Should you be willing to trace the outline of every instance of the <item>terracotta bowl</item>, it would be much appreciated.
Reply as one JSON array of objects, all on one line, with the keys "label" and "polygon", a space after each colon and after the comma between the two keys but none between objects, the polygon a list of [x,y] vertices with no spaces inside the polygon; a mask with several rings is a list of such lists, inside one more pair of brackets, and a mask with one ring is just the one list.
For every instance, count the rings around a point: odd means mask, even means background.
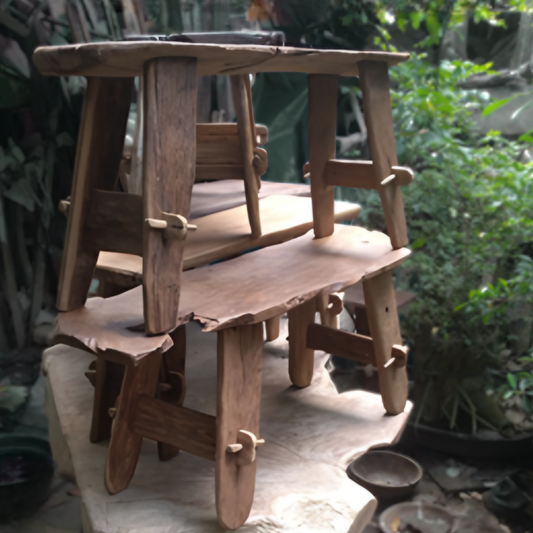
[{"label": "terracotta bowl", "polygon": [[370,451],[358,458],[348,466],[347,473],[351,479],[368,490],[378,498],[396,498],[409,494],[420,480],[423,474],[423,469],[417,462],[406,456],[388,451]]},{"label": "terracotta bowl", "polygon": [[421,502],[405,502],[388,507],[380,516],[379,523],[380,527],[384,533],[395,533],[401,530],[400,528],[410,523],[413,528],[408,531],[416,530],[422,533],[451,533],[453,529],[455,520],[452,514],[443,507],[438,505],[434,505]]}]

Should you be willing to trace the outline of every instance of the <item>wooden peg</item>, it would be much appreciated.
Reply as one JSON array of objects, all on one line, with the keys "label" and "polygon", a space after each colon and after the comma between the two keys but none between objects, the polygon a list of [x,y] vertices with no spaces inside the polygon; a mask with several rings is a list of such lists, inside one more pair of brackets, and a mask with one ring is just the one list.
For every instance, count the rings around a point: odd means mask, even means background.
[{"label": "wooden peg", "polygon": [[343,309],[343,305],[344,293],[333,293],[329,295],[328,304],[327,308],[332,314],[337,315],[341,313]]},{"label": "wooden peg", "polygon": [[164,220],[160,220],[151,218],[147,218],[146,221],[151,228],[156,229],[166,229],[167,227],[167,222]]},{"label": "wooden peg", "polygon": [[381,182],[381,186],[385,186],[392,183],[396,180],[396,176],[395,174],[391,174],[383,180]]},{"label": "wooden peg", "polygon": [[[237,438],[238,444],[242,445],[242,449],[238,453],[236,463],[239,466],[243,466],[254,462],[256,457],[256,449],[258,444],[258,440],[253,433],[249,432],[245,430],[239,430]],[[264,443],[264,439],[258,439],[263,442],[260,444]]]},{"label": "wooden peg", "polygon": [[241,444],[229,444],[226,449],[227,453],[236,453],[242,450],[243,449],[243,445]]},{"label": "wooden peg", "polygon": [[117,408],[113,407],[108,409],[108,413],[111,418],[115,418],[117,412]]},{"label": "wooden peg", "polygon": [[162,392],[166,392],[171,390],[172,389],[172,385],[169,383],[159,383],[159,391]]},{"label": "wooden peg", "polygon": [[162,212],[163,219],[146,218],[146,222],[151,228],[165,231],[165,238],[170,239],[182,240],[185,239],[187,232],[197,230],[197,225],[189,224],[186,218],[180,215]]}]

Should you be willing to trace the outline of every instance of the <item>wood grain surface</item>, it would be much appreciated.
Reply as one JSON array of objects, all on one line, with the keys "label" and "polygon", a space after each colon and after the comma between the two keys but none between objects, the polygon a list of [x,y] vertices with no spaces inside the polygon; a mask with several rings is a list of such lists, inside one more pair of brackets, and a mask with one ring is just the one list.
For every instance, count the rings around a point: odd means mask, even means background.
[{"label": "wood grain surface", "polygon": [[392,365],[386,368],[385,365],[392,356],[392,345],[402,345],[402,341],[391,274],[389,270],[363,282],[367,316],[370,330],[374,345],[375,360],[379,375],[380,389],[384,406],[388,413],[394,415],[403,411],[407,399],[408,391],[407,373],[405,367],[399,367]]},{"label": "wood grain surface", "polygon": [[[283,313],[318,295],[339,292],[363,279],[369,279],[400,264],[411,252],[406,249],[392,250],[388,237],[378,232],[371,232],[359,227],[338,225],[332,236],[316,240],[311,232],[286,243],[259,250],[222,263],[194,269],[183,273],[183,288],[180,301],[179,322],[184,323],[191,319],[200,321],[207,332],[245,324],[258,323]],[[163,335],[147,337],[143,331],[142,292],[139,287],[105,300],[97,297],[89,299],[85,307],[68,313],[59,313],[57,335],[61,342],[70,342],[85,346],[94,352],[110,351],[137,359],[160,347],[165,352],[171,345],[170,337]]]},{"label": "wood grain surface", "polygon": [[362,52],[342,50],[315,50],[296,48],[253,45],[228,45],[194,44],[174,42],[161,42],[131,41],[129,42],[93,43],[71,46],[60,46],[40,47],[34,53],[33,62],[42,74],[55,75],[70,75],[132,77],[141,75],[145,61],[161,57],[194,57],[198,59],[198,75],[229,74],[245,74],[261,72],[296,72],[358,76],[358,62],[365,60],[381,61],[391,66],[410,58],[408,53],[392,53],[369,51]]},{"label": "wood grain surface", "polygon": [[338,76],[313,74],[309,76],[309,158],[311,177],[311,192],[313,207],[314,232],[317,238],[327,237],[333,233],[334,227],[334,186],[327,183],[326,167],[329,161],[335,157],[335,150],[337,119],[337,104]]},{"label": "wood grain surface", "polygon": [[253,115],[251,115],[251,102],[248,101],[251,96],[247,90],[249,83],[246,83],[246,75],[232,76],[230,78],[233,100],[237,121],[244,176],[245,192],[248,218],[250,225],[252,237],[257,238],[261,235],[261,221],[259,208],[258,187],[258,177],[253,166],[255,139],[254,140],[255,132]]},{"label": "wood grain surface", "polygon": [[383,180],[393,173],[391,168],[398,164],[397,159],[390,96],[388,66],[384,63],[369,61],[363,61],[360,65],[360,79],[363,98],[364,117],[368,132],[368,137],[374,173],[375,185],[379,192],[387,226],[387,232],[390,237],[393,248],[398,249],[408,244],[407,228],[404,210],[404,205],[400,186],[393,184],[386,186],[380,185]]},{"label": "wood grain surface", "polygon": [[309,386],[312,379],[314,368],[314,349],[309,347],[306,342],[307,330],[308,326],[314,322],[317,309],[316,298],[313,298],[288,311],[289,331],[289,375],[292,383],[297,387],[301,388]]},{"label": "wood grain surface", "polygon": [[[251,236],[246,206],[238,207],[197,219],[192,219],[191,222],[199,228],[186,236],[183,269],[186,270],[237,255],[247,250],[279,244],[304,234],[313,227],[311,199],[286,196],[271,196],[260,201],[259,206],[262,219],[262,234],[258,239]],[[122,284],[126,286],[136,286],[142,281],[142,258],[136,255],[110,252],[101,252],[98,261],[97,278],[120,284],[122,275],[124,280]],[[357,218],[360,212],[359,205],[336,201],[335,206],[335,221],[340,222]],[[120,247],[131,243],[135,236],[128,232],[131,238],[120,240]],[[100,241],[109,244],[110,237],[102,236]],[[119,234],[111,231],[115,244]],[[101,271],[105,270],[111,273],[106,277]],[[138,249],[140,242],[132,249]]]},{"label": "wood grain surface", "polygon": [[[280,339],[264,345],[260,432],[266,443],[258,449],[256,489],[251,515],[243,529],[247,533],[293,533],[299,529],[311,533],[360,533],[370,520],[376,506],[375,499],[365,490],[349,479],[344,471],[350,462],[369,449],[393,444],[399,437],[412,407],[408,402],[405,412],[395,417],[386,416],[379,395],[361,391],[348,391],[338,395],[324,366],[329,356],[316,352],[314,377],[309,388],[297,389],[291,386],[287,368],[287,320],[283,318]],[[94,356],[66,346],[56,346],[45,351],[44,364],[48,377],[48,413],[51,421],[50,436],[54,457],[59,464],[66,464],[64,449],[72,459],[72,466],[86,511],[87,523],[98,533],[121,533],[130,530],[140,533],[186,531],[190,533],[220,533],[221,529],[216,519],[214,481],[215,463],[183,452],[170,462],[158,463],[156,443],[145,438],[135,474],[128,489],[117,496],[109,496],[103,483],[107,447],[91,444],[88,439],[93,388],[82,375]],[[188,393],[183,406],[216,415],[216,334],[203,334],[197,324],[187,324],[187,358]]]},{"label": "wood grain surface", "polygon": [[259,430],[261,391],[261,378],[263,351],[263,328],[261,323],[226,329],[218,333],[217,347],[217,440],[215,464],[215,488],[217,517],[223,528],[232,529],[239,527],[247,520],[253,503],[257,465],[257,461],[244,465],[238,465],[238,453],[227,453],[227,446],[238,442],[238,434],[240,430],[245,430],[260,438]]},{"label": "wood grain surface", "polygon": [[96,188],[110,190],[114,188],[122,153],[133,85],[133,80],[128,78],[92,78],[88,83],[82,114],[74,172],[72,195],[58,289],[57,308],[63,312],[84,306],[98,256],[98,251],[85,236],[88,209],[90,205],[92,190]]},{"label": "wood grain surface", "polygon": [[[146,63],[144,69],[144,148],[143,164],[144,180],[143,184],[144,218],[162,219],[162,212],[177,214],[189,219],[191,195],[195,177],[196,157],[196,115],[197,81],[196,60],[192,58],[157,58]],[[180,292],[180,278],[185,244],[185,240],[165,239],[163,232],[151,228],[145,223],[143,242],[143,266],[144,312],[147,332],[153,334],[165,333],[173,330],[178,324],[177,318]]]},{"label": "wood grain surface", "polygon": [[125,489],[128,485],[135,471],[142,443],[142,437],[132,432],[131,426],[136,410],[139,398],[143,395],[155,396],[158,381],[161,359],[161,351],[155,351],[135,365],[131,364],[127,365],[119,399],[117,403],[117,410],[113,422],[111,438],[108,449],[105,478],[105,485],[110,494],[115,494]]}]

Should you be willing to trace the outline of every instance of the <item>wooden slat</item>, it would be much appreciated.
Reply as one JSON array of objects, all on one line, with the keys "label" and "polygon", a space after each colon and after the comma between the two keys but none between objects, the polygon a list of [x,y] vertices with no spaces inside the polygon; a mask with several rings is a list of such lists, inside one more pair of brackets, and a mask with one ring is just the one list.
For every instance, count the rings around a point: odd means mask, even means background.
[{"label": "wooden slat", "polygon": [[319,75],[315,74],[309,76],[309,148],[311,172],[311,191],[313,206],[314,232],[317,238],[330,236],[334,229],[334,187],[326,183],[325,172],[326,165],[330,159],[334,159],[335,153],[335,142],[337,107],[338,76],[330,75]]},{"label": "wooden slat", "polygon": [[196,162],[200,165],[210,164],[231,165],[243,165],[243,159],[242,152],[238,136],[231,137],[221,138],[213,137],[210,139],[197,143],[197,151]]},{"label": "wooden slat", "polygon": [[314,350],[320,350],[330,354],[356,361],[365,364],[371,364],[375,365],[374,346],[372,338],[365,336],[331,328],[317,324],[311,324],[307,330],[307,337],[306,342],[308,347]]},{"label": "wooden slat", "polygon": [[408,388],[406,368],[393,365],[387,367],[385,366],[392,356],[392,346],[402,344],[391,271],[386,271],[375,277],[363,281],[364,295],[369,326],[374,344],[375,358],[379,376],[380,388],[384,406],[388,413],[394,415],[403,412],[407,400]]},{"label": "wooden slat", "polygon": [[215,486],[217,514],[220,524],[226,529],[235,529],[241,526],[247,519],[253,502],[257,461],[242,466],[238,466],[238,454],[225,451],[228,445],[237,443],[239,430],[244,430],[252,433],[259,439],[259,417],[260,411],[263,334],[262,323],[221,330],[218,335],[217,358],[218,377],[217,392],[217,441],[215,467]]},{"label": "wooden slat", "polygon": [[85,232],[85,239],[91,243],[92,248],[101,251],[110,251],[142,255],[143,246],[142,242],[143,228],[143,198],[139,195],[117,192],[94,190],[91,195],[91,200],[87,215],[87,228]]},{"label": "wooden slat", "polygon": [[127,365],[115,416],[113,423],[111,439],[109,445],[106,467],[105,484],[110,494],[115,494],[125,489],[128,485],[134,473],[142,443],[142,436],[132,433],[131,424],[134,419],[139,398],[143,395],[154,396],[156,391],[161,361],[161,352],[158,350],[145,357],[135,365],[131,363]]},{"label": "wooden slat", "polygon": [[253,166],[254,152],[254,143],[252,127],[253,118],[250,114],[250,107],[248,101],[248,95],[246,88],[245,75],[230,76],[234,106],[237,118],[237,123],[239,134],[240,148],[242,152],[242,160],[244,171],[244,178],[247,210],[252,236],[258,238],[261,234],[261,224],[259,208],[259,200],[258,196],[259,188],[258,177]]},{"label": "wooden slat", "polygon": [[243,165],[233,164],[201,164],[196,167],[196,174],[195,181],[200,182],[200,181],[223,180],[233,179],[244,180],[244,169]]},{"label": "wooden slat", "polygon": [[[257,240],[250,235],[247,214],[245,206],[238,207],[197,219],[192,219],[191,223],[199,225],[197,231],[190,233],[185,241],[184,269],[188,269],[233,256],[251,248],[269,246],[283,242],[304,234],[312,228],[312,217],[310,200],[306,198],[283,196],[271,196],[260,201],[260,208],[264,221],[263,233]],[[130,216],[130,225],[125,225],[120,219],[122,209],[113,209],[115,198],[122,194],[125,202],[124,211],[130,213],[142,197],[120,193],[99,192],[93,208],[99,215],[93,219],[94,227],[86,230],[94,245],[103,251],[99,260],[98,276],[101,280],[105,275],[101,275],[103,264],[110,275],[105,281],[121,283],[112,273],[122,269],[124,278],[123,286],[137,285],[142,277],[142,232],[135,233],[134,228],[142,224],[141,212],[138,217]],[[357,218],[360,210],[359,205],[342,202],[335,202],[335,221],[340,222]],[[118,252],[125,255],[116,257],[110,266],[106,252]],[[122,231],[114,230],[114,226],[122,227]],[[96,227],[97,218],[100,222]]]},{"label": "wooden slat", "polygon": [[[194,183],[196,160],[196,112],[197,76],[195,59],[159,58],[145,64],[145,95],[144,176],[144,218],[162,219],[162,212],[177,214],[189,218],[192,187]],[[152,229],[145,223],[143,243],[143,281],[145,326],[147,333],[156,334],[171,331],[177,326],[181,273],[185,240],[164,240],[163,232]]]},{"label": "wooden slat", "polygon": [[314,322],[317,308],[315,299],[311,298],[300,305],[289,310],[288,315],[289,339],[289,374],[291,381],[296,387],[303,388],[309,386],[312,380],[314,368],[314,350],[308,347],[306,341],[307,330],[308,326]]},{"label": "wooden slat", "polygon": [[369,190],[376,189],[374,173],[372,161],[331,160],[326,164],[325,175],[325,181],[330,185],[346,187],[351,187]]},{"label": "wooden slat", "polygon": [[62,312],[84,306],[98,256],[98,250],[90,247],[90,242],[86,241],[84,231],[91,190],[97,188],[112,190],[117,176],[121,158],[133,84],[133,80],[126,78],[91,78],[88,82],[84,103],[76,156],[72,196],[58,290],[57,307]]},{"label": "wooden slat", "polygon": [[92,43],[76,46],[63,46],[43,47],[36,50],[33,56],[34,65],[44,74],[58,75],[117,76],[132,77],[141,75],[146,61],[159,57],[198,57],[198,75],[233,74],[247,74],[259,72],[300,72],[312,74],[328,74],[348,76],[359,76],[358,65],[363,60],[382,61],[392,66],[409,58],[409,53],[391,53],[374,51],[316,50],[289,47],[194,44],[175,42],[133,42]]},{"label": "wooden slat", "polygon": [[[226,137],[233,142],[238,142],[238,128],[236,123],[231,122],[227,123],[201,123],[197,124],[197,143],[208,142],[213,142],[214,138]],[[255,124],[255,132],[257,137],[256,144],[260,146],[265,144],[268,140],[268,131],[266,126]],[[235,141],[231,140],[235,137]]]},{"label": "wooden slat", "polygon": [[183,407],[175,406],[157,399],[146,396],[142,396],[139,400],[132,424],[132,430],[136,435],[169,444],[188,453],[211,460],[215,460],[216,436],[216,417]]},{"label": "wooden slat", "polygon": [[400,248],[408,244],[407,228],[401,188],[397,185],[380,186],[381,182],[392,173],[392,167],[397,166],[397,162],[390,97],[388,67],[386,63],[363,61],[360,65],[360,79],[363,96],[364,113],[374,171],[375,186],[379,191],[388,232],[394,250]]},{"label": "wooden slat", "polygon": [[[326,176],[326,182],[331,185],[364,189],[371,190],[380,189],[379,184],[376,185],[375,170],[372,161],[336,160],[331,160],[327,163],[325,172]],[[392,166],[390,172],[396,176],[394,183],[395,186],[405,186],[410,184],[413,179],[413,173],[408,167]]]}]

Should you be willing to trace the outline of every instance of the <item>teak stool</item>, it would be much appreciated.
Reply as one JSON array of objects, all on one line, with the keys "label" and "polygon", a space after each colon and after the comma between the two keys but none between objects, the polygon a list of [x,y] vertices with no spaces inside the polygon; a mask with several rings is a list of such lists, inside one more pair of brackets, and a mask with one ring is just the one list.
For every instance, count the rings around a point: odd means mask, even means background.
[{"label": "teak stool", "polygon": [[[33,59],[44,74],[93,76],[88,86],[121,87],[125,82],[117,76],[145,75],[145,95],[143,285],[113,298],[85,300],[86,293],[76,289],[74,270],[87,274],[97,259],[87,251],[84,240],[67,238],[66,261],[62,283],[70,311],[59,315],[57,340],[92,351],[101,360],[125,365],[125,373],[115,411],[106,469],[106,485],[112,494],[126,488],[134,472],[143,436],[215,461],[216,506],[222,526],[235,529],[245,522],[253,501],[256,467],[256,447],[260,444],[259,423],[262,341],[262,322],[289,311],[289,373],[294,384],[305,388],[312,378],[313,350],[320,349],[361,361],[373,362],[378,367],[383,404],[390,414],[402,413],[407,398],[406,353],[402,345],[390,271],[408,256],[406,226],[400,187],[412,181],[412,172],[397,166],[389,94],[388,65],[407,59],[407,55],[376,52],[314,51],[263,46],[223,46],[157,42],[92,44],[38,49]],[[183,272],[180,277],[195,166],[195,82],[197,74],[239,74],[262,71],[309,72],[310,164],[314,233],[221,263]],[[218,401],[216,417],[180,406],[185,388],[183,365],[179,326],[192,319],[203,323],[205,331],[218,331]],[[339,75],[360,75],[372,161],[335,161],[336,94]],[[95,113],[86,118],[92,99],[83,112],[88,141],[79,143],[77,169],[86,167],[86,186],[73,194],[70,228],[84,223],[87,199],[105,174],[110,138],[118,145],[111,128],[99,137],[91,121],[105,120]],[[334,225],[334,185],[378,189],[382,201],[389,236],[358,227]],[[326,307],[328,295],[363,280],[371,337],[341,332],[325,325],[314,324],[315,310]],[[250,211],[251,232],[260,230],[260,220]],[[114,210],[115,224],[124,230],[124,217]],[[161,360],[167,354],[166,375],[161,379]],[[106,91],[96,94],[108,111]],[[156,398],[164,393],[174,396],[166,401]],[[107,374],[96,372],[96,380],[105,380]],[[253,190],[255,180],[248,180],[247,189]]]}]

